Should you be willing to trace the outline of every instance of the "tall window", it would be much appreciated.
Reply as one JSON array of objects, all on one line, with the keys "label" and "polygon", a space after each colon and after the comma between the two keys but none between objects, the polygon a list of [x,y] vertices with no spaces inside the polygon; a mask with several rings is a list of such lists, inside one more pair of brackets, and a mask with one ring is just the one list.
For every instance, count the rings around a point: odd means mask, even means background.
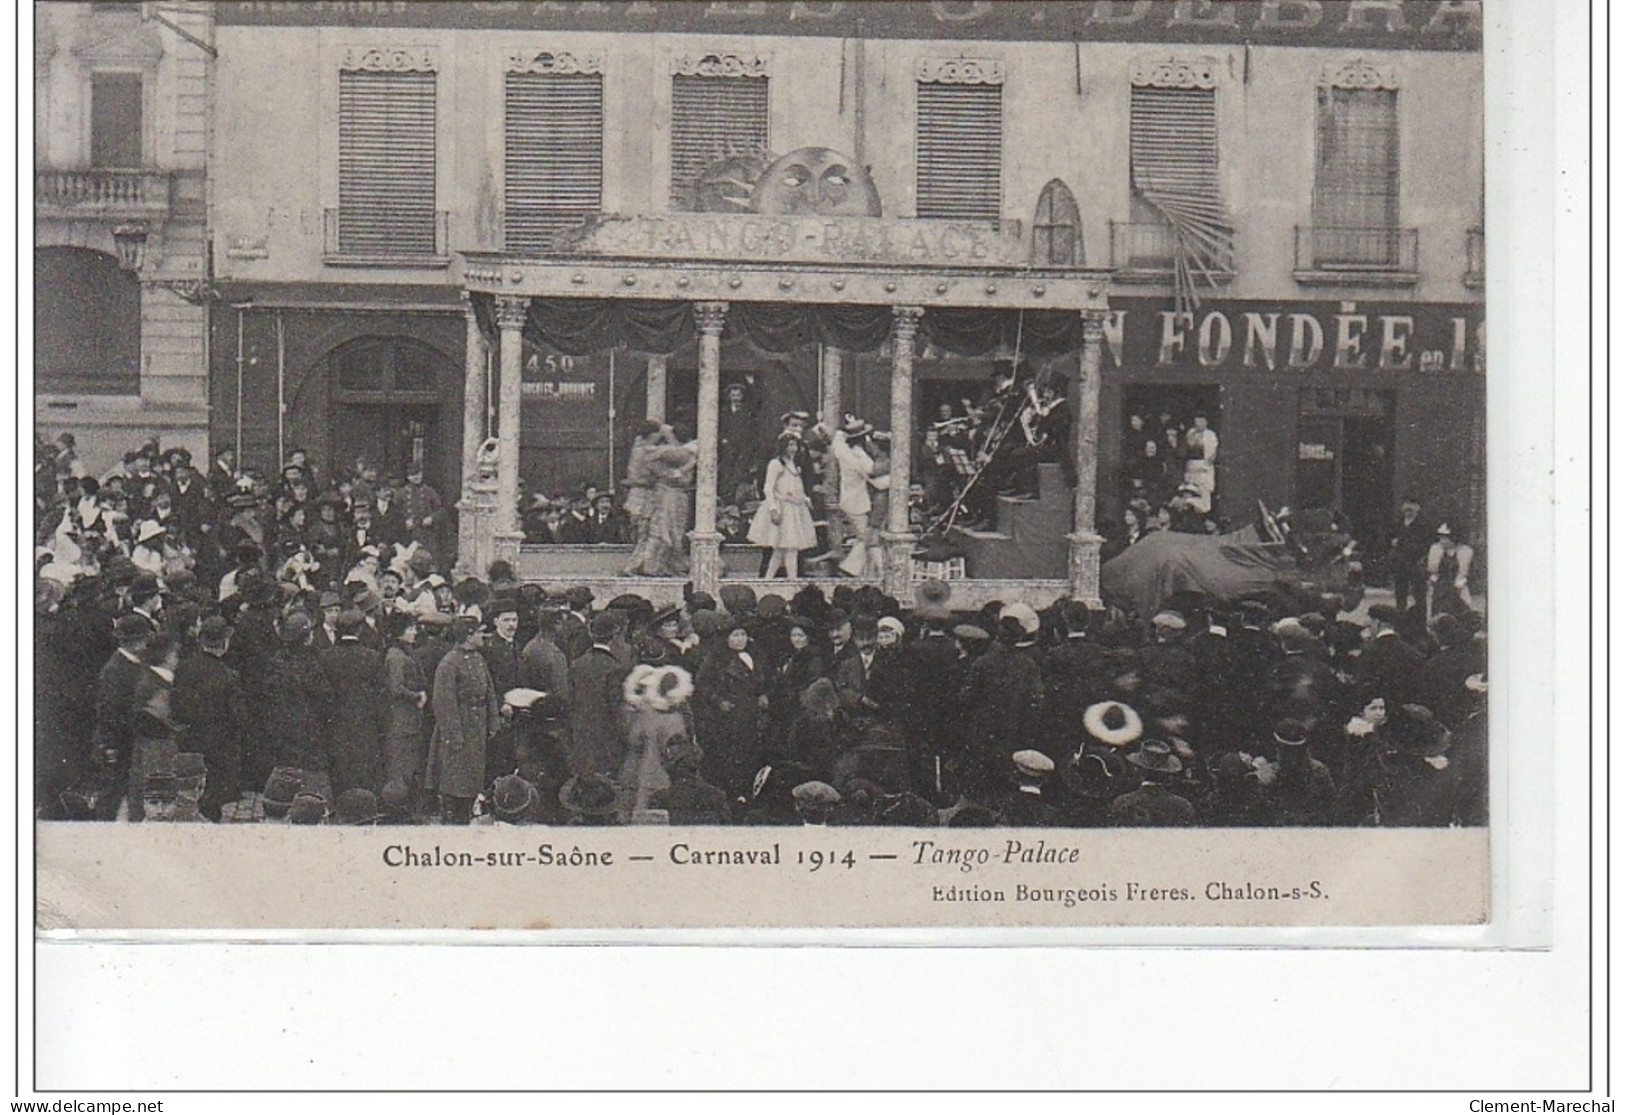
[{"label": "tall window", "polygon": [[1319,89],[1315,187],[1313,201],[1313,218],[1316,231],[1316,262],[1321,264],[1392,265],[1400,264],[1398,115],[1396,90],[1389,88],[1345,88],[1324,86]]},{"label": "tall window", "polygon": [[143,165],[143,76],[138,73],[96,73],[91,78],[91,166],[98,169],[133,169]]},{"label": "tall window", "polygon": [[537,55],[523,71],[510,69],[505,78],[504,235],[508,251],[544,250],[555,232],[581,223],[601,209],[603,176],[603,87],[600,73],[561,72],[560,55]]},{"label": "tall window", "polygon": [[1130,92],[1130,166],[1135,220],[1117,236],[1126,242],[1113,245],[1120,262],[1148,261],[1172,271],[1178,298],[1196,303],[1198,282],[1214,284],[1234,269],[1234,230],[1220,191],[1216,80],[1211,66],[1205,62],[1170,62],[1136,65]]},{"label": "tall window", "polygon": [[1002,213],[1002,67],[998,63],[959,59],[938,63],[922,63],[917,88],[916,161],[916,217],[996,222]]},{"label": "tall window", "polygon": [[695,61],[683,60],[672,80],[670,203],[673,209],[694,210],[704,174],[715,164],[725,159],[764,154],[768,145],[769,80],[759,59],[710,56]]},{"label": "tall window", "polygon": [[339,206],[336,216],[336,242],[328,245],[333,252],[391,257],[427,257],[437,255],[436,170],[436,74],[430,69],[343,70],[340,74],[339,123]]}]

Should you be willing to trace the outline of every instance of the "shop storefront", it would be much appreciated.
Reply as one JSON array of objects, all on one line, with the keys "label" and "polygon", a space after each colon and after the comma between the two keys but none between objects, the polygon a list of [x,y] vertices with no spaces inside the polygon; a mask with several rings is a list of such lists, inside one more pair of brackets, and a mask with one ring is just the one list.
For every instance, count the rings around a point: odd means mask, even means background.
[{"label": "shop storefront", "polygon": [[1111,517],[1166,470],[1168,457],[1186,452],[1199,415],[1217,440],[1215,508],[1229,526],[1249,521],[1258,504],[1338,512],[1366,542],[1379,536],[1402,494],[1414,494],[1439,515],[1457,517],[1479,532],[1483,523],[1484,310],[1482,304],[1367,302],[1208,301],[1190,314],[1179,314],[1163,300],[1114,297],[1105,332],[1101,422],[1101,498]]}]

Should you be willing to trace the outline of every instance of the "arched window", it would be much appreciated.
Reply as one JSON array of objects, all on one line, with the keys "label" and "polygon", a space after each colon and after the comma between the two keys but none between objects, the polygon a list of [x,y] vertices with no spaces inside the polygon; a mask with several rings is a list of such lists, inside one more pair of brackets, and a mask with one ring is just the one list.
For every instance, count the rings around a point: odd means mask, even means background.
[{"label": "arched window", "polygon": [[1064,182],[1057,178],[1046,184],[1041,192],[1034,215],[1031,261],[1034,266],[1082,266],[1085,260],[1079,211],[1073,194]]},{"label": "arched window", "polygon": [[35,253],[35,392],[42,394],[140,394],[141,288],[134,275],[119,268],[115,257],[83,248],[54,246],[38,248]]}]

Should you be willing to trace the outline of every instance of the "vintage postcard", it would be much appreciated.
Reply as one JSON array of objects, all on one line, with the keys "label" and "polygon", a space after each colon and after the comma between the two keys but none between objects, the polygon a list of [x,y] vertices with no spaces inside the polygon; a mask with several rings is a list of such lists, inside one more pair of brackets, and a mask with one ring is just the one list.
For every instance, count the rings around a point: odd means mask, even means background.
[{"label": "vintage postcard", "polygon": [[34,5],[34,805],[41,932],[420,930],[984,929],[1484,926],[1505,904],[1492,879],[1492,778],[1506,734],[1491,718],[1487,390],[1508,368],[1486,350],[1484,10],[1472,0],[852,0],[848,2],[169,2]]}]

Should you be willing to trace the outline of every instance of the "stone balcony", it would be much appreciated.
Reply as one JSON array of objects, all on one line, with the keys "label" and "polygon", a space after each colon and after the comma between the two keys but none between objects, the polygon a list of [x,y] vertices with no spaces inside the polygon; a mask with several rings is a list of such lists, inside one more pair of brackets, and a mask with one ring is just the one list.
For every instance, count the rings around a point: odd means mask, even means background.
[{"label": "stone balcony", "polygon": [[35,216],[72,220],[105,220],[110,221],[163,220],[171,209],[171,176],[163,172],[143,170],[42,170],[35,173]]}]

